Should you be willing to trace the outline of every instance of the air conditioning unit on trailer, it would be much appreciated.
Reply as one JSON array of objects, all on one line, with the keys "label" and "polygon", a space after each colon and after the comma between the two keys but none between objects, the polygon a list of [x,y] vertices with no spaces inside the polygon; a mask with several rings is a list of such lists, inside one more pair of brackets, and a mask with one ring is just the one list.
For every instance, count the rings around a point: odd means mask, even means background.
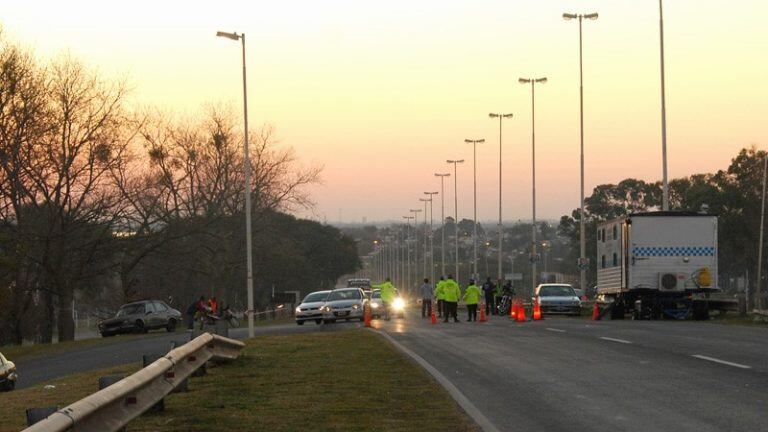
[{"label": "air conditioning unit on trailer", "polygon": [[664,272],[658,274],[658,286],[659,290],[664,291],[681,291],[685,289],[686,282],[688,278],[688,275],[683,273],[662,273]]}]

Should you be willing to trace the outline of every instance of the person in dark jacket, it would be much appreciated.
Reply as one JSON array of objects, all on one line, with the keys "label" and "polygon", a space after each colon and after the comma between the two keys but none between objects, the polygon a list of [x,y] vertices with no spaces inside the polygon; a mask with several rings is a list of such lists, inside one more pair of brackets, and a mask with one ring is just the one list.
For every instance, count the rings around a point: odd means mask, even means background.
[{"label": "person in dark jacket", "polygon": [[483,284],[482,289],[485,299],[485,307],[486,315],[495,315],[496,311],[494,299],[496,285],[492,282],[489,276]]},{"label": "person in dark jacket", "polygon": [[195,316],[197,311],[198,303],[199,302],[195,301],[194,302],[190,304],[186,311],[187,325],[188,330],[192,330],[194,326]]}]

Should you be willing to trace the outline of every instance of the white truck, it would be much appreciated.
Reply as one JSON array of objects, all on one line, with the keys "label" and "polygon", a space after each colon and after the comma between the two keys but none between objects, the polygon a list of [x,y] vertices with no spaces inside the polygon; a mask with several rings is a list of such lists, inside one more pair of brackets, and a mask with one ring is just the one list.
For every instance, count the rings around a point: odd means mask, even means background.
[{"label": "white truck", "polygon": [[630,310],[636,319],[657,319],[661,317],[683,318],[692,313],[694,319],[706,319],[708,315],[708,302],[694,301],[694,296],[708,297],[711,292],[717,291],[718,263],[718,248],[717,244],[718,220],[716,215],[687,212],[659,212],[636,213],[635,214],[599,224],[597,235],[597,300],[610,303],[611,318],[620,319]]}]

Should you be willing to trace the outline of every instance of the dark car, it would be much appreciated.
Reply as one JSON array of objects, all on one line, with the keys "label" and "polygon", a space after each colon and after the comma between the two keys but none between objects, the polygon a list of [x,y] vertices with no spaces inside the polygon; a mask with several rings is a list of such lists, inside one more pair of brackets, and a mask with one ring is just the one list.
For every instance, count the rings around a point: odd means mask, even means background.
[{"label": "dark car", "polygon": [[0,390],[9,391],[15,388],[16,381],[18,377],[14,363],[8,360],[0,352]]},{"label": "dark car", "polygon": [[165,302],[153,300],[147,300],[126,304],[122,306],[114,317],[105,320],[99,323],[98,327],[100,332],[103,337],[111,336],[123,333],[143,333],[155,329],[165,329],[169,332],[175,331],[177,323],[181,322],[181,313],[177,310],[170,307]]}]

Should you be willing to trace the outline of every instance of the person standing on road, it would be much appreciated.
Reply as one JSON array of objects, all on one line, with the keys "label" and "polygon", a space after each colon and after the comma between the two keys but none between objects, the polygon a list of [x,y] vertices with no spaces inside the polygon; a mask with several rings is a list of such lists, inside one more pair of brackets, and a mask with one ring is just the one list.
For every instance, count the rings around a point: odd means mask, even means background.
[{"label": "person standing on road", "polygon": [[461,296],[461,291],[457,282],[453,280],[453,276],[449,275],[446,281],[445,279],[443,286],[444,288],[444,322],[448,322],[449,317],[453,316],[455,322],[459,322],[457,315],[457,310],[458,302]]},{"label": "person standing on road", "polygon": [[[502,285],[500,283],[495,286],[494,293],[494,301],[496,305],[497,305],[501,304],[504,294]],[[494,314],[501,314],[498,310],[498,308],[494,308]]]},{"label": "person standing on road", "polygon": [[475,285],[475,281],[472,279],[470,279],[469,284],[466,289],[463,298],[467,306],[468,312],[468,322],[477,321],[477,313],[478,303],[481,296],[481,292],[480,288]]},{"label": "person standing on road", "polygon": [[187,326],[188,330],[192,330],[194,327],[194,322],[195,318],[198,308],[198,301],[193,301],[193,303],[189,305],[189,306],[186,311],[187,322]]},{"label": "person standing on road", "polygon": [[437,302],[438,314],[438,318],[442,318],[444,314],[444,291],[445,279],[441,275],[440,280],[437,284],[434,292],[434,296]]},{"label": "person standing on road", "polygon": [[385,316],[385,320],[390,320],[389,312],[390,305],[396,296],[396,290],[389,277],[387,277],[384,283],[378,285],[374,285],[373,288],[380,289],[380,292]]},{"label": "person standing on road", "polygon": [[422,318],[426,317],[431,316],[432,312],[432,306],[433,288],[430,283],[428,278],[425,278],[423,283],[421,286],[421,291],[422,303],[421,314]]},{"label": "person standing on road", "polygon": [[494,300],[496,285],[492,282],[489,276],[486,281],[483,283],[482,290],[484,294],[485,302],[485,309],[486,315],[495,315],[495,302]]},{"label": "person standing on road", "polygon": [[209,301],[209,306],[211,315],[216,316],[218,316],[218,310],[219,312],[218,303],[216,298],[214,295]]}]

